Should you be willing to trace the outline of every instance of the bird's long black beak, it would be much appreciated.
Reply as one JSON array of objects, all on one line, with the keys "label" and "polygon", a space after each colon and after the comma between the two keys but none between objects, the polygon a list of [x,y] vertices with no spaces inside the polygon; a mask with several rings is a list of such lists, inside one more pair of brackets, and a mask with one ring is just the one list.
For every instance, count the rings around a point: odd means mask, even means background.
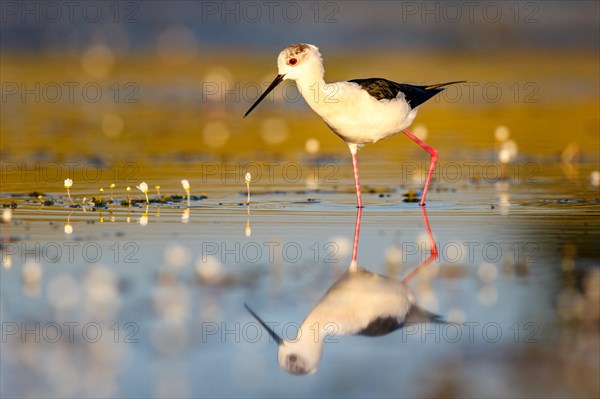
[{"label": "bird's long black beak", "polygon": [[268,94],[276,87],[276,86],[280,84],[283,79],[285,75],[277,75],[277,76],[273,81],[263,93],[257,100],[244,115],[244,119]]},{"label": "bird's long black beak", "polygon": [[283,344],[283,339],[274,332],[257,314],[245,303],[244,305],[245,307],[256,319],[265,329],[274,340],[279,345]]}]

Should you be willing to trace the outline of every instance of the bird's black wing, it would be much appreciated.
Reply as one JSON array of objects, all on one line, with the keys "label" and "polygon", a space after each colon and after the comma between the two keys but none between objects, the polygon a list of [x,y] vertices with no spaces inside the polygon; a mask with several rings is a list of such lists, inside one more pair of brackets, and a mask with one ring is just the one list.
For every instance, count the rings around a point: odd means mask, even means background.
[{"label": "bird's black wing", "polygon": [[400,323],[396,317],[387,316],[389,317],[380,317],[370,322],[369,325],[357,333],[358,335],[371,336],[380,336],[385,335],[398,329],[402,327],[403,323]]},{"label": "bird's black wing", "polygon": [[435,314],[419,307],[415,305],[411,305],[409,310],[405,317],[403,324],[411,323],[415,324],[420,323],[432,323],[447,324],[440,315]]},{"label": "bird's black wing", "polygon": [[409,310],[404,319],[401,321],[396,317],[391,316],[379,317],[372,321],[364,328],[357,333],[357,335],[372,336],[382,336],[402,328],[407,324],[432,323],[446,324],[442,317],[413,305],[412,305]]},{"label": "bird's black wing", "polygon": [[383,78],[369,78],[367,79],[358,79],[350,80],[350,82],[357,83],[363,89],[367,91],[370,95],[378,100],[386,99],[391,100],[396,98],[399,92],[403,93],[406,100],[412,109],[425,102],[440,92],[444,90],[443,87],[452,84],[464,82],[460,81],[425,86],[421,86],[397,83]]},{"label": "bird's black wing", "polygon": [[392,81],[381,78],[369,78],[367,79],[358,79],[350,80],[350,82],[357,83],[363,90],[367,91],[370,95],[378,100],[386,99],[390,100],[395,99],[400,91],[402,91],[402,85]]}]

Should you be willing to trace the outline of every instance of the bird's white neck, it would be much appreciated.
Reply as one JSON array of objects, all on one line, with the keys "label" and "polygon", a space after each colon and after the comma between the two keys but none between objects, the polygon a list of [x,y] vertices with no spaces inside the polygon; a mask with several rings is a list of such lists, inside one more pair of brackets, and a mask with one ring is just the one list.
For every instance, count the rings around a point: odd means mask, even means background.
[{"label": "bird's white neck", "polygon": [[328,103],[334,101],[335,87],[326,83],[324,80],[322,70],[306,74],[296,80],[296,84],[301,94],[309,106],[318,114],[322,114]]}]

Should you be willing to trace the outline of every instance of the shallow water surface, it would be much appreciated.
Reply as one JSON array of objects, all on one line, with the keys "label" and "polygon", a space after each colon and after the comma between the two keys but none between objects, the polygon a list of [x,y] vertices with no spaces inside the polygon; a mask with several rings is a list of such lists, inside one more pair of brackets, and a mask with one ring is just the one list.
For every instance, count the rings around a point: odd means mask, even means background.
[{"label": "shallow water surface", "polygon": [[[41,188],[51,205],[24,193],[3,193],[2,204],[15,204],[10,223],[3,223],[2,312],[2,367],[4,396],[209,396],[299,396],[411,397],[456,395],[473,396],[496,392],[502,395],[586,396],[598,393],[598,272],[600,228],[597,189],[588,183],[589,165],[580,165],[579,178],[569,181],[561,171],[550,167],[515,164],[510,168],[525,170],[527,182],[519,174],[503,179],[439,176],[423,214],[418,204],[403,201],[409,189],[418,189],[419,178],[397,185],[399,164],[366,157],[364,163],[365,202],[358,244],[358,266],[401,281],[431,255],[432,243],[426,228],[428,220],[439,256],[408,281],[419,306],[455,324],[417,324],[380,337],[331,335],[325,343],[318,371],[312,376],[298,377],[286,374],[277,364],[277,346],[244,307],[246,302],[284,338],[293,339],[303,318],[350,265],[357,212],[348,163],[334,159],[336,181],[294,182],[279,177],[268,183],[254,182],[251,205],[245,206],[245,183],[210,181],[200,184],[191,171],[192,191],[205,193],[207,198],[193,200],[189,209],[185,201],[145,204],[139,191],[129,194],[139,202],[126,207],[124,187],[115,187],[114,202],[103,208],[71,207],[60,183]],[[95,195],[99,184],[108,187],[110,180],[76,184],[71,193],[77,202]],[[164,195],[180,194],[176,178],[161,184]],[[179,175],[178,167],[163,170],[157,177]],[[299,164],[304,175],[311,171],[311,164]]]}]

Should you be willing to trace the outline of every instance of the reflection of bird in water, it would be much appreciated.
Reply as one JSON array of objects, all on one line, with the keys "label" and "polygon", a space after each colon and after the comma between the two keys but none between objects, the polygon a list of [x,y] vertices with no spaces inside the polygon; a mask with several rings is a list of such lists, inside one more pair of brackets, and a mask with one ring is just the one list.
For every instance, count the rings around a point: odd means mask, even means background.
[{"label": "reflection of bird in water", "polygon": [[[432,255],[402,281],[371,272],[361,267],[356,267],[356,256],[362,209],[358,208],[353,255],[352,262],[347,272],[333,284],[301,324],[295,339],[282,339],[252,310],[246,305],[248,310],[268,332],[278,345],[278,360],[280,367],[293,374],[305,374],[315,372],[319,365],[323,344],[334,335],[352,335],[381,336],[397,330],[410,323],[442,322],[440,317],[421,308],[416,305],[414,296],[407,283],[421,267],[437,259],[437,249],[432,250]],[[435,245],[429,226],[424,208],[422,208],[425,225],[434,249]]]},{"label": "reflection of bird in water", "polygon": [[348,144],[352,157],[356,192],[358,207],[362,207],[362,199],[358,174],[357,151],[365,145],[390,137],[402,132],[428,152],[431,158],[430,165],[420,204],[424,206],[427,192],[437,160],[438,152],[407,130],[415,118],[419,106],[443,90],[445,86],[459,82],[453,82],[422,86],[402,84],[379,78],[359,79],[325,84],[323,62],[317,46],[299,43],[291,45],[282,51],[278,57],[278,67],[279,73],[271,84],[244,115],[248,115],[278,84],[287,79],[295,81],[300,92],[308,104],[340,138]]}]

